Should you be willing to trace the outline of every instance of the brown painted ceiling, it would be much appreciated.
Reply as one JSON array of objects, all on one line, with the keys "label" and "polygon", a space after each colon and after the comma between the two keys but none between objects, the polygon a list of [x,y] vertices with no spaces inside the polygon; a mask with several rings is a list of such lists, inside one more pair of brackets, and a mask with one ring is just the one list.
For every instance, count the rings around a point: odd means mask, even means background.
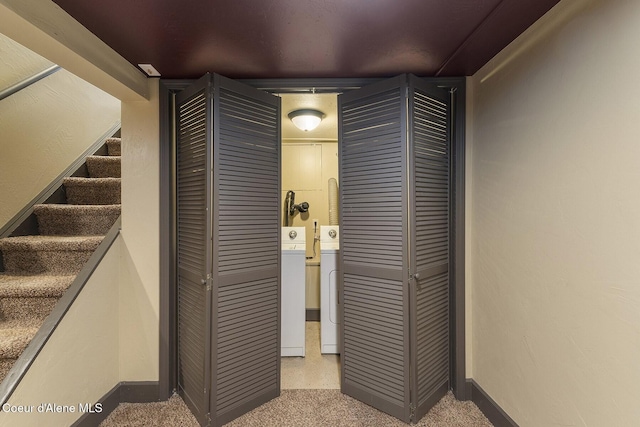
[{"label": "brown painted ceiling", "polygon": [[471,75],[551,8],[559,0],[104,0],[98,1],[76,0],[53,0],[63,9],[133,64],[152,63],[165,78],[197,78],[209,70],[234,78],[349,77],[383,77],[408,72],[423,76],[456,76]]}]

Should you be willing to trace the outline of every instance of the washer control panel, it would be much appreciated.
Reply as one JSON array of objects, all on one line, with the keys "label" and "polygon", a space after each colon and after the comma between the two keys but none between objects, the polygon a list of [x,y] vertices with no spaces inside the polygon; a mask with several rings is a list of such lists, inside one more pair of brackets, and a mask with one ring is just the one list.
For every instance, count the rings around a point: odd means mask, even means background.
[{"label": "washer control panel", "polygon": [[320,244],[321,250],[325,249],[338,250],[339,248],[339,226],[333,225],[329,225],[327,226],[320,226]]},{"label": "washer control panel", "polygon": [[281,234],[281,244],[283,250],[301,250],[305,249],[306,235],[305,231],[305,227],[282,227]]}]

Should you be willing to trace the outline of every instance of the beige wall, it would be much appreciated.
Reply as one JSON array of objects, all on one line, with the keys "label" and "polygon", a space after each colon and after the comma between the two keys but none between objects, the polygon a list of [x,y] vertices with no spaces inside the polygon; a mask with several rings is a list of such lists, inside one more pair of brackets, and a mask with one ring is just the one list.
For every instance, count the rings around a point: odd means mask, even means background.
[{"label": "beige wall", "polygon": [[[282,193],[281,204],[283,211],[286,194],[288,190],[294,190],[296,204],[306,201],[310,206],[308,212],[303,214],[297,212],[289,222],[289,226],[302,226],[306,227],[307,256],[313,256],[313,219],[319,219],[319,225],[329,225],[328,179],[333,178],[338,179],[338,161],[337,142],[313,142],[291,143],[283,143],[282,150]],[[318,259],[320,251],[319,244],[316,244],[316,259]]]},{"label": "beige wall", "polygon": [[472,156],[470,174],[472,195],[470,240],[472,255],[469,265],[472,290],[473,377],[520,426],[637,426],[640,419],[640,261],[640,119],[640,84],[636,75],[640,67],[640,57],[637,53],[640,36],[640,2],[634,0],[564,1],[474,76]]},{"label": "beige wall", "polygon": [[159,339],[159,132],[159,110],[158,79],[149,79],[150,101],[127,101],[122,104],[122,249],[120,285],[120,381],[158,381]]},{"label": "beige wall", "polygon": [[[0,190],[2,201],[0,208],[0,228],[4,225],[57,177],[91,145],[97,141],[106,131],[120,121],[120,101],[66,71],[61,70],[0,102]],[[38,65],[21,67],[26,57],[29,64],[48,64],[44,59],[38,60],[37,55],[4,37],[1,49],[10,47],[9,51],[1,51],[5,69],[15,62],[15,69],[21,69],[20,74]],[[8,73],[3,73],[7,80],[26,78]]]},{"label": "beige wall", "polygon": [[[287,190],[294,190],[296,204],[306,201],[310,205],[308,213],[296,213],[289,225],[306,227],[306,255],[312,258],[314,239],[313,220],[318,218],[319,224],[317,232],[319,237],[320,230],[319,225],[329,225],[328,179],[333,178],[338,179],[338,142],[285,142],[282,147],[282,192],[281,205],[283,210]],[[315,243],[316,255],[312,260],[308,261],[306,283],[306,309],[320,309],[320,282],[318,262],[320,258],[320,245],[319,241]]]},{"label": "beige wall", "polygon": [[0,90],[3,90],[21,81],[50,67],[54,64],[36,53],[26,48],[7,36],[0,34],[0,58],[3,58],[0,62]]},{"label": "beige wall", "polygon": [[321,283],[321,274],[320,263],[316,261],[307,262],[305,270],[305,309],[320,309],[321,303],[320,289]]},{"label": "beige wall", "polygon": [[73,413],[37,413],[37,407],[42,403],[53,403],[61,405],[72,405],[78,411],[78,404],[96,403],[119,382],[118,350],[119,346],[118,339],[118,283],[120,256],[120,237],[113,244],[33,364],[8,401],[9,405],[35,405],[34,414],[27,414],[0,412],[0,426],[12,427],[69,426],[83,414],[77,412]]}]

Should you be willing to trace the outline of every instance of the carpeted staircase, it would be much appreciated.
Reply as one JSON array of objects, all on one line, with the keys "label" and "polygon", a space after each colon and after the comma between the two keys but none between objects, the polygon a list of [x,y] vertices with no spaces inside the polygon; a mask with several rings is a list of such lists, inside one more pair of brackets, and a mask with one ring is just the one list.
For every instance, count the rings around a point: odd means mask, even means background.
[{"label": "carpeted staircase", "polygon": [[85,159],[89,177],[70,177],[63,180],[67,204],[44,204],[34,206],[34,213],[37,218],[39,234],[0,239],[0,252],[4,269],[0,274],[0,382],[4,379],[16,360],[25,349],[55,305],[103,239],[105,235],[120,215],[120,165],[121,143],[120,138],[109,138],[106,142],[108,156],[90,156]]}]

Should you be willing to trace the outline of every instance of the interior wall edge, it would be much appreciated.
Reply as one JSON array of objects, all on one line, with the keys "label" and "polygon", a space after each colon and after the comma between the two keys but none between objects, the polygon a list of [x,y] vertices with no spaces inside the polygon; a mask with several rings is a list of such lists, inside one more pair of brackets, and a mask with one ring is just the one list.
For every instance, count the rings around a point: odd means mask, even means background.
[{"label": "interior wall edge", "polygon": [[564,0],[559,3],[534,23],[512,42],[490,60],[479,70],[472,76],[474,80],[484,83],[484,81],[492,77],[505,67],[526,53],[530,49],[561,28],[577,14],[599,0],[592,0],[570,1]]},{"label": "interior wall edge", "polygon": [[[470,77],[466,77],[466,123],[465,146],[465,161],[463,167],[465,171],[465,239],[464,243],[465,249],[465,322],[465,355],[466,377],[473,378],[473,324],[472,320],[473,310],[472,297],[473,299],[473,272],[472,268],[473,258],[473,232],[472,228],[473,206],[473,152],[474,130],[474,80]],[[469,393],[466,397],[470,398]]]},{"label": "interior wall edge", "polygon": [[160,216],[160,164],[159,79],[149,79],[151,100],[122,102],[122,125],[121,129],[122,147],[122,240],[120,288],[119,304],[121,313],[119,321],[120,359],[120,381],[154,381],[159,379],[160,317]]}]

